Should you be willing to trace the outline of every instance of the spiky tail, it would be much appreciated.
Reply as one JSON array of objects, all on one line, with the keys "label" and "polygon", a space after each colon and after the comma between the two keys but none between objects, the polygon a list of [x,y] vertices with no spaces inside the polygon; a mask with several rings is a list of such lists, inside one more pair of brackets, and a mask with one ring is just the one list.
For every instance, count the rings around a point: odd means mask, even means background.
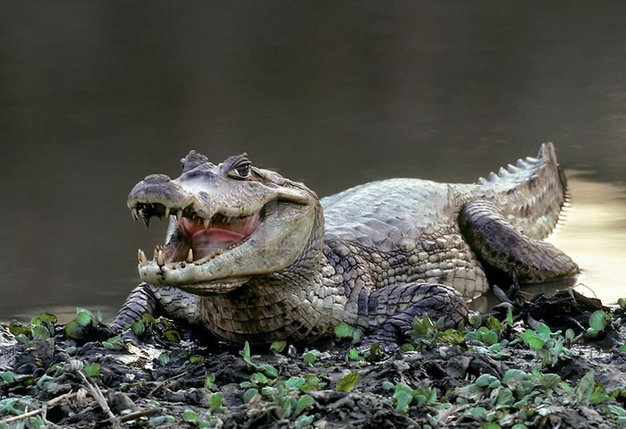
[{"label": "spiky tail", "polygon": [[543,143],[536,158],[519,159],[515,166],[509,164],[507,169],[501,168],[498,174],[492,173],[486,179],[480,178],[478,182],[479,190],[483,197],[492,201],[501,209],[506,219],[525,235],[530,238],[543,239],[553,230],[559,218],[563,205],[567,199],[565,177],[559,167],[557,161],[554,147],[552,143]]}]

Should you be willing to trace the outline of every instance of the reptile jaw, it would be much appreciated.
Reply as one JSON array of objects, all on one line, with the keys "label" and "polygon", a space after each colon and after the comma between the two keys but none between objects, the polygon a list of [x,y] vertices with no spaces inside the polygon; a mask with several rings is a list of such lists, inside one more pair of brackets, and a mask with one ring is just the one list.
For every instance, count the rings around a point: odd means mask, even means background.
[{"label": "reptile jaw", "polygon": [[190,205],[184,209],[169,207],[160,203],[137,203],[130,209],[134,220],[141,218],[148,228],[151,217],[164,218],[170,218],[170,224],[164,245],[157,245],[154,250],[154,256],[150,262],[143,251],[138,249],[138,258],[140,266],[155,264],[160,267],[168,264],[173,268],[184,268],[185,264],[202,264],[242,243],[256,230],[263,218],[263,208],[259,211],[251,214],[232,217],[217,213],[207,218],[196,213]]},{"label": "reptile jaw", "polygon": [[[144,204],[135,204],[131,209],[134,218],[142,217],[147,226],[152,216],[163,217],[167,214],[171,218],[164,246],[156,246],[152,260],[148,260],[141,248],[138,252],[138,270],[143,281],[158,285],[172,285],[196,295],[210,295],[230,292],[248,281],[252,276],[274,272],[291,265],[299,255],[298,249],[307,242],[313,226],[315,207],[296,203],[273,201],[267,203],[258,211],[240,216],[227,217],[219,212],[208,219],[199,215],[189,207],[183,210],[158,203]],[[278,236],[276,230],[282,230]]]}]

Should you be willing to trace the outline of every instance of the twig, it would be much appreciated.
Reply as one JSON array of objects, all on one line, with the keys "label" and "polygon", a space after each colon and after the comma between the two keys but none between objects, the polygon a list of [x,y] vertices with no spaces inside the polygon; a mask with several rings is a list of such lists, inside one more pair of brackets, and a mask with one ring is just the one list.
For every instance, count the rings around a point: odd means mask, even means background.
[{"label": "twig", "polygon": [[48,407],[52,407],[59,402],[70,398],[77,394],[73,392],[68,392],[50,400],[45,403],[44,407],[24,413],[19,415],[6,418],[0,421],[0,425],[9,423],[23,419],[29,418],[39,414],[44,414]]},{"label": "twig", "polygon": [[1,425],[28,418],[39,414],[43,412],[45,410],[42,408],[34,410],[33,410],[20,415],[14,416],[1,420],[0,421],[0,425]]},{"label": "twig", "polygon": [[148,416],[161,412],[163,410],[156,408],[149,408],[151,409],[140,410],[120,417],[119,421],[122,423],[136,419],[141,417]]},{"label": "twig", "polygon": [[107,402],[102,392],[99,387],[95,384],[89,381],[89,380],[82,370],[82,363],[80,362],[75,363],[71,361],[70,366],[80,377],[87,386],[91,394],[94,398],[100,407],[108,416],[113,428],[116,429],[121,429],[121,426],[119,420],[113,413],[109,407]]},{"label": "twig", "polygon": [[155,383],[157,384],[148,394],[148,396],[152,396],[154,393],[165,385],[169,383],[186,375],[186,373],[183,373],[176,375],[169,378],[160,382]]}]

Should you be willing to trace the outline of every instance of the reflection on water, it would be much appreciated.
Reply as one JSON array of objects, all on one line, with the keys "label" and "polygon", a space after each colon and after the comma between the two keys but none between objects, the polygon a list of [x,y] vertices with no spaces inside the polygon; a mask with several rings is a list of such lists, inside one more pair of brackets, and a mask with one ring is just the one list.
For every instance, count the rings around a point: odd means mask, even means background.
[{"label": "reflection on water", "polygon": [[608,303],[615,303],[619,297],[626,297],[626,276],[624,272],[626,268],[626,188],[616,184],[588,181],[581,172],[573,172],[569,177],[568,183],[571,191],[571,207],[565,211],[564,224],[548,240],[563,250],[575,260],[583,270],[578,282],[587,287],[577,287],[578,291],[590,296],[596,295]]}]

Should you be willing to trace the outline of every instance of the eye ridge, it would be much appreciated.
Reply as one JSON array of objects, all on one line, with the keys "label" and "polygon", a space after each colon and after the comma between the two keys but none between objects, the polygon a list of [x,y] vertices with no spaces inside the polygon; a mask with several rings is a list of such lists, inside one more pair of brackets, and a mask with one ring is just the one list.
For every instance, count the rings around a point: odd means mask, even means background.
[{"label": "eye ridge", "polygon": [[243,162],[232,169],[231,168],[231,173],[233,173],[235,177],[242,178],[246,178],[250,177],[252,169],[251,168],[251,164],[249,161],[245,161]]}]

